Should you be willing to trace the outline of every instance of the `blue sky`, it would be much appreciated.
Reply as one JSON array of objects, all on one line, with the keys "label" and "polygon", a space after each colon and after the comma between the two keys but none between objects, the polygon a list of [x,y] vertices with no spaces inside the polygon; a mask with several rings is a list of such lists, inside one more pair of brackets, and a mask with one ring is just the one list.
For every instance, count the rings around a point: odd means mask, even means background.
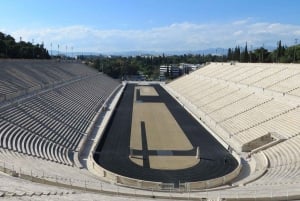
[{"label": "blue sky", "polygon": [[0,23],[0,31],[11,35],[18,40],[22,36],[22,40],[29,41],[33,39],[35,43],[44,43],[47,48],[57,49],[58,44],[62,47],[73,47],[74,51],[85,52],[91,51],[103,53],[108,52],[135,51],[190,51],[211,48],[226,48],[238,45],[244,46],[245,42],[254,47],[262,46],[275,46],[278,40],[282,40],[284,44],[292,45],[297,37],[300,41],[300,0],[294,0],[163,0],[10,0],[1,2]]}]

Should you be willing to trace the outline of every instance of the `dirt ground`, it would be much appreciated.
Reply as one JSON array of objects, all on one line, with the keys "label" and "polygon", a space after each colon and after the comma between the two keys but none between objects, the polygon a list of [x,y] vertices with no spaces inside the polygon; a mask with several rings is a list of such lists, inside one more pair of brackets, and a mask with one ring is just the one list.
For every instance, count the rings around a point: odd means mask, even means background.
[{"label": "dirt ground", "polygon": [[143,96],[158,96],[158,94],[155,89],[151,86],[140,86],[136,87],[136,89],[140,89],[140,95]]},{"label": "dirt ground", "polygon": [[[142,145],[141,122],[144,122],[146,135],[147,147],[149,151],[157,150],[156,155],[149,155],[149,160],[150,168],[155,169],[171,170],[188,168],[195,165],[200,161],[194,156],[176,156],[172,154],[172,151],[187,150],[192,150],[193,146],[192,145],[172,115],[164,103],[134,102],[133,108],[131,132],[130,145],[131,149],[138,150],[142,150]],[[141,96],[158,96],[158,94],[153,87],[147,86],[139,86],[135,88],[140,90]],[[130,158],[135,163],[143,167],[143,156],[135,156]],[[169,153],[160,155],[160,150],[165,150]]]}]

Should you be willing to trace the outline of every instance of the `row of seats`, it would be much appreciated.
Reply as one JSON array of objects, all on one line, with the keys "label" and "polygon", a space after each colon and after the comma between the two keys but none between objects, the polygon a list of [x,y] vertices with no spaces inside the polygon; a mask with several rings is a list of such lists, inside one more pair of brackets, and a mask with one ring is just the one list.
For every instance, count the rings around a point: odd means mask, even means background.
[{"label": "row of seats", "polygon": [[258,180],[251,184],[251,186],[256,185],[273,185],[294,184],[298,184],[300,177],[300,161],[299,157],[300,151],[299,145],[300,141],[300,136],[296,136],[264,151],[265,155],[268,157],[270,165],[266,173]]},{"label": "row of seats", "polygon": [[0,147],[64,164],[69,165],[73,165],[73,154],[79,144],[81,139],[86,135],[87,129],[96,113],[103,104],[106,99],[120,83],[100,74],[82,80],[45,92],[27,99],[25,101],[0,109]]},{"label": "row of seats", "polygon": [[0,173],[0,197],[6,197],[1,199],[14,200],[13,197],[14,197],[18,198],[16,200],[20,200],[21,196],[22,197],[26,198],[26,196],[30,196],[31,198],[30,200],[34,199],[35,195],[39,197],[43,195],[46,196],[62,195],[66,195],[76,193],[72,190],[57,187],[47,186],[42,185],[38,184],[28,181],[13,177]]},{"label": "row of seats", "polygon": [[[265,154],[269,162],[269,166],[265,174],[256,180],[242,187],[233,188],[223,192],[237,193],[253,191],[260,194],[270,189],[276,189],[286,191],[293,185],[293,188],[299,188],[300,166],[299,153],[300,155],[300,107],[297,96],[300,90],[300,65],[250,64],[238,64],[234,65],[224,64],[211,64],[186,76],[182,77],[167,85],[171,89],[176,92],[176,95],[194,105],[196,107],[190,107],[203,112],[218,125],[224,128],[241,146],[267,134],[267,133],[274,132],[287,139],[286,140],[263,151],[257,154]],[[277,94],[268,93],[264,93],[265,90],[271,90],[296,96],[292,99],[288,99],[282,95],[279,98]],[[255,90],[256,89],[264,88],[264,90]],[[195,111],[193,111],[197,114],[202,114]],[[221,132],[220,136],[225,137]]]},{"label": "row of seats", "polygon": [[283,115],[281,115],[275,118],[268,121],[262,122],[261,124],[243,131],[239,133],[239,134],[235,136],[242,144],[253,140],[266,134],[270,132],[275,132],[279,134],[285,138],[290,138],[292,137],[300,134],[300,123],[299,125],[300,117],[300,112],[299,108],[296,108]]},{"label": "row of seats", "polygon": [[[114,200],[115,197],[118,201],[122,197],[116,197],[119,194],[131,194],[135,201],[134,195],[147,195],[148,197],[153,193],[150,191],[146,191],[117,186],[113,184],[103,181],[86,169],[80,169],[76,167],[64,165],[47,160],[42,160],[37,157],[1,148],[0,149],[0,167],[4,167],[26,175],[31,175],[37,178],[45,179],[52,182],[85,188],[105,191],[115,193],[113,197],[107,195],[99,194],[89,195],[93,197],[97,200]],[[1,173],[0,174],[0,191],[15,192],[19,189],[20,191],[25,192],[33,191],[36,192],[51,192],[56,191],[61,192],[65,192],[64,188],[40,184],[17,178],[5,176],[8,179],[2,180]],[[73,190],[68,190],[76,193],[76,195],[83,193],[83,191]],[[65,194],[61,197],[63,201],[66,196]],[[80,199],[80,195],[79,197],[76,199]],[[128,198],[124,198],[126,201]]]},{"label": "row of seats", "polygon": [[9,94],[15,93],[26,90],[33,87],[41,87],[54,84],[60,82],[70,80],[82,76],[86,76],[95,73],[95,70],[88,67],[83,67],[83,65],[79,63],[73,62],[60,62],[51,60],[47,61],[43,60],[12,60],[7,59],[3,60],[0,60],[0,100],[4,97]]},{"label": "row of seats", "polygon": [[226,64],[211,64],[209,68],[203,68],[194,73],[204,76],[208,77],[241,84],[272,90],[282,93],[286,93],[299,96],[299,93],[294,94],[289,92],[292,90],[299,87],[299,83],[297,81],[300,77],[300,70],[298,66],[293,64],[252,64],[238,63],[234,65]]},{"label": "row of seats", "polygon": [[[270,132],[274,132],[287,138],[289,138],[299,134],[298,128],[300,123],[299,108],[297,101],[285,101],[284,96],[279,99],[275,96],[263,92],[263,90],[254,90],[258,87],[274,86],[282,80],[290,80],[285,78],[293,76],[300,68],[297,69],[294,65],[291,66],[279,65],[245,64],[230,65],[228,64],[210,64],[188,75],[182,77],[168,84],[170,88],[194,106],[195,109],[200,111],[206,115],[228,133],[227,137],[233,137],[241,146],[267,134]],[[300,83],[295,82],[293,88],[300,87]],[[250,85],[252,88],[246,87],[242,84]]]}]

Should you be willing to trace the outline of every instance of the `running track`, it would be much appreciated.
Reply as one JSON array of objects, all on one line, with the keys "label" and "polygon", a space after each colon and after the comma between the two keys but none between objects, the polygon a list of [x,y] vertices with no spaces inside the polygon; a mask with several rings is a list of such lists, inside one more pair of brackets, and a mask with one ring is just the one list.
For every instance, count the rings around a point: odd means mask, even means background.
[{"label": "running track", "polygon": [[148,166],[142,167],[135,164],[129,159],[129,151],[131,126],[134,90],[135,84],[128,84],[123,94],[111,120],[108,125],[107,128],[94,156],[95,160],[104,168],[118,174],[128,177],[144,180],[168,183],[174,183],[177,187],[179,182],[183,183],[184,182],[201,181],[220,177],[229,173],[237,167],[238,163],[230,153],[216,140],[175,100],[159,85],[153,85],[158,93],[159,97],[151,96],[146,97],[141,96],[137,96],[137,100],[145,102],[164,102],[182,129],[193,146],[194,147],[200,146],[200,154],[201,162],[190,168],[179,170],[160,170],[150,169]]}]

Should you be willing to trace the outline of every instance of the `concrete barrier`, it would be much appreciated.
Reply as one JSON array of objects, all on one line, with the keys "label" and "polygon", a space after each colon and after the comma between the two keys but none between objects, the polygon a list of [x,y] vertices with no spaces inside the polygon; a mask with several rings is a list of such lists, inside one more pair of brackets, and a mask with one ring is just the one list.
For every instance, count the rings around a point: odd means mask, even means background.
[{"label": "concrete barrier", "polygon": [[31,93],[41,90],[41,86],[39,85],[35,86],[32,87],[27,89],[27,93]]},{"label": "concrete barrier", "polygon": [[233,171],[224,176],[208,180],[195,182],[187,182],[185,183],[185,187],[187,191],[197,190],[201,190],[206,189],[217,187],[228,183],[238,176],[241,170],[242,166],[241,161],[241,157],[240,159],[239,155],[234,152],[232,154],[236,159],[238,161],[238,165],[236,169]]},{"label": "concrete barrier", "polygon": [[157,182],[141,180],[133,178],[127,177],[117,174],[105,169],[99,165],[98,165],[94,159],[91,159],[93,164],[94,171],[96,171],[98,176],[100,176],[110,183],[119,184],[117,185],[127,186],[135,188],[153,190],[163,190],[163,183],[161,182]]},{"label": "concrete barrier", "polygon": [[[86,134],[81,140],[74,153],[74,157],[73,160],[75,164],[78,168],[82,168],[83,167],[81,163],[80,162],[80,156],[82,152],[84,149],[86,143],[89,138],[90,135],[93,131],[95,127],[95,124],[100,115],[104,108],[107,104],[107,100],[108,102],[116,93],[116,92],[120,90],[121,85],[120,85],[113,91],[105,101],[102,106],[93,118],[87,129]],[[92,150],[93,153],[96,150]],[[123,90],[122,88],[121,91]]]},{"label": "concrete barrier", "polygon": [[253,154],[252,159],[253,161],[254,159],[256,164],[255,167],[255,171],[247,178],[243,181],[244,182],[239,185],[246,185],[261,178],[267,171],[269,167],[269,161],[267,157],[264,153],[265,152],[260,152]]},{"label": "concrete barrier", "polygon": [[21,90],[13,93],[7,94],[5,96],[5,100],[7,101],[11,100],[15,98],[26,94],[26,90]]}]

